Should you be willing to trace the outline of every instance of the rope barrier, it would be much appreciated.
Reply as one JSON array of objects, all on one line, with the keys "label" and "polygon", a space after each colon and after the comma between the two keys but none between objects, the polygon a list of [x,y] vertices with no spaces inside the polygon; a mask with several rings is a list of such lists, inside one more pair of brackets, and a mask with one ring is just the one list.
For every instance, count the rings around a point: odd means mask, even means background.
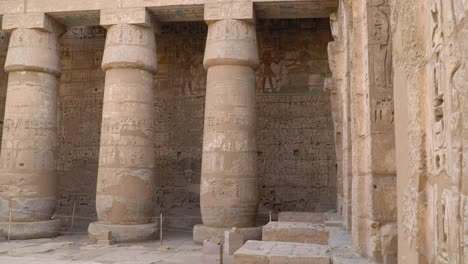
[{"label": "rope barrier", "polygon": [[[71,215],[59,214],[51,214],[36,212],[24,210],[17,210],[11,209],[11,212],[16,212],[25,214],[36,215],[42,215],[51,216],[55,218],[59,218],[57,217],[63,218],[82,219],[97,220],[96,217],[92,217],[82,216],[77,215],[73,212]],[[203,217],[199,216],[166,216],[163,218],[170,219],[200,219]],[[238,214],[235,216],[249,216],[264,215],[268,215],[271,213],[269,212],[257,212],[259,213],[249,214]],[[156,216],[147,217],[143,216],[138,216],[138,219],[160,219],[160,217]]]},{"label": "rope barrier", "polygon": [[[68,230],[63,230],[58,233],[65,235],[74,235],[78,234],[82,235],[86,235],[89,233],[85,231],[73,231],[75,219],[83,219],[95,221],[99,221],[94,217],[77,216],[75,212],[76,207],[74,203],[72,215],[66,215],[54,214],[52,215],[43,213],[35,212],[24,210],[16,210],[10,209],[9,221],[8,236],[8,241],[10,241],[10,237],[12,217],[12,212],[16,212],[25,214],[36,215],[46,215],[52,218],[71,218],[71,224]],[[159,231],[160,246],[163,246],[163,231],[178,232],[188,233],[192,234],[194,230],[188,229],[165,227],[163,225],[164,219],[200,219],[203,217],[199,216],[191,216],[187,215],[183,216],[164,216],[164,218],[162,213],[160,213],[159,217],[136,217],[142,219],[151,219],[155,221],[159,218],[159,228],[153,228],[146,230],[149,232],[155,232]],[[271,211],[267,212],[260,212],[253,214],[241,214],[236,216],[249,216],[268,215],[271,222]],[[141,232],[141,230],[126,230],[126,232]]]}]

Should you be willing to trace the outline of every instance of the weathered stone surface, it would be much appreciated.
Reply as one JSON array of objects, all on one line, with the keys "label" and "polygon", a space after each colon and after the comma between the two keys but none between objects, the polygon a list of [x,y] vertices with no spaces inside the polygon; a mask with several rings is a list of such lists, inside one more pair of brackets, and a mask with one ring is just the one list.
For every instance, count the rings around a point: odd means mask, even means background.
[{"label": "weathered stone surface", "polygon": [[0,220],[3,224],[11,220],[14,227],[14,236],[18,238],[28,238],[57,235],[60,222],[56,220],[50,221],[52,215],[55,210],[57,186],[55,156],[56,158],[57,124],[56,112],[57,108],[57,90],[58,82],[57,77],[61,73],[59,48],[56,34],[35,29],[21,28],[12,32],[5,64],[5,70],[8,74],[8,98],[5,104],[4,126],[0,159]]},{"label": "weathered stone surface", "polygon": [[[87,17],[87,15],[93,12],[105,9],[130,8],[140,8],[145,7],[155,12],[160,21],[202,21],[204,18],[204,3],[209,4],[215,2],[212,0],[125,0],[118,2],[111,0],[101,0],[97,1],[91,0],[76,1],[68,0],[63,1],[59,0],[28,0],[23,2],[19,2],[15,0],[5,0],[0,3],[0,14],[11,13],[52,13],[57,19],[65,21],[76,13],[82,12],[82,23],[89,19],[93,22],[93,17]],[[276,18],[325,18],[338,6],[338,0],[322,0],[294,1],[286,0],[282,1],[272,0],[267,1],[263,0],[254,0],[248,2],[253,2],[257,9],[258,17],[267,19]],[[74,24],[80,26],[87,24]],[[85,14],[81,11],[87,11]]]},{"label": "weathered stone surface", "polygon": [[[332,30],[335,41],[329,44],[329,60],[340,98],[333,97],[335,93],[329,92],[333,100],[341,100],[341,117],[342,149],[338,150],[341,167],[339,171],[343,180],[338,187],[343,189],[337,193],[343,193],[341,205],[337,208],[345,214],[345,225],[352,225],[354,247],[361,254],[377,261],[382,261],[385,244],[381,243],[383,234],[381,227],[385,224],[397,222],[396,205],[395,135],[394,124],[392,48],[392,36],[390,28],[390,17],[391,13],[389,1],[372,1],[362,0],[350,2],[340,1],[339,11],[331,16]],[[352,200],[352,215],[349,207]]]},{"label": "weathered stone surface", "polygon": [[[203,248],[202,250],[203,254],[208,255],[221,255],[221,251],[223,246],[219,241],[208,240],[204,240],[203,243]],[[216,240],[218,239],[213,239]]]},{"label": "weathered stone surface", "polygon": [[157,238],[159,234],[159,223],[139,224],[125,225],[109,224],[105,224],[97,222],[94,222],[89,225],[88,232],[89,240],[95,242],[103,241],[101,238],[103,234],[110,233],[112,239],[107,239],[110,245],[113,242],[135,242],[139,241],[152,240]]},{"label": "weathered stone surface", "polygon": [[305,212],[282,212],[278,213],[278,221],[281,222],[295,222],[314,223],[319,224],[323,223],[327,220],[325,215],[323,213]]},{"label": "weathered stone surface", "polygon": [[236,227],[241,228],[255,226],[258,206],[257,171],[256,113],[255,89],[256,85],[255,70],[259,63],[255,24],[238,20],[222,20],[209,24],[204,64],[208,71],[205,104],[202,165],[200,201],[203,225],[216,228],[227,228]]},{"label": "weathered stone surface", "polygon": [[327,253],[329,248],[327,246],[319,245],[284,242],[251,241],[247,241],[245,245],[234,254],[234,264],[258,264],[281,263],[313,264],[330,264],[330,258]]},{"label": "weathered stone surface", "polygon": [[155,233],[154,212],[155,181],[154,172],[154,140],[153,121],[154,109],[153,78],[157,65],[155,50],[155,37],[153,28],[126,24],[117,24],[109,27],[102,63],[102,67],[106,71],[105,90],[103,104],[102,126],[99,159],[99,166],[96,197],[96,205],[99,222],[89,226],[90,238],[96,236],[96,229],[109,229],[115,241],[133,241],[153,238]]},{"label": "weathered stone surface", "polygon": [[[225,237],[224,236],[225,232],[231,231],[231,228],[216,228],[208,227],[204,225],[195,225],[193,229],[193,242],[200,244],[205,240],[213,238],[216,238],[224,242]],[[248,240],[261,240],[262,236],[262,227],[247,227],[245,228],[236,228],[238,233],[242,236],[244,243]]]},{"label": "weathered stone surface", "polygon": [[235,228],[233,228],[233,229],[229,231],[225,231],[224,240],[224,254],[231,255],[243,246],[244,242],[244,240],[241,233]]},{"label": "weathered stone surface", "polygon": [[270,241],[293,242],[324,245],[329,245],[329,231],[325,229],[325,225],[313,224],[309,223],[291,222],[271,222],[263,227],[262,232],[262,241]]},{"label": "weathered stone surface", "polygon": [[21,222],[19,221],[10,223],[8,222],[0,222],[0,229],[4,230],[1,235],[8,239],[8,230],[10,230],[10,239],[19,240],[29,239],[44,238],[54,237],[60,234],[61,222],[58,218],[54,220],[49,220],[29,222]]},{"label": "weathered stone surface", "polygon": [[43,253],[49,252],[58,249],[66,247],[68,247],[74,244],[73,242],[67,242],[50,242],[36,246],[32,246],[19,248],[8,251],[8,255],[13,256],[19,256],[28,254]]},{"label": "weathered stone surface", "polygon": [[453,0],[442,1],[430,0],[419,0],[412,3],[396,0],[391,2],[392,15],[391,20],[393,35],[394,68],[396,145],[397,157],[396,162],[398,179],[397,183],[398,199],[398,263],[467,263],[468,241],[467,171],[468,151],[468,123],[467,112],[468,108],[467,79],[468,44],[466,40],[468,36],[468,5],[467,1]]},{"label": "weathered stone surface", "polygon": [[[333,165],[333,136],[329,101],[319,80],[314,81],[314,86],[309,86],[308,74],[326,76],[329,72],[326,60],[326,44],[330,37],[327,20],[304,20],[305,25],[300,25],[294,20],[280,20],[274,25],[262,20],[256,25],[262,64],[256,72],[257,136],[258,175],[259,179],[259,217],[268,218],[268,211],[283,211],[288,210],[327,211],[335,207],[335,179]],[[172,23],[163,25],[162,34],[156,36],[159,69],[155,76],[155,103],[154,107],[155,155],[156,196],[160,207],[168,218],[164,222],[166,227],[188,229],[201,222],[199,196],[206,76],[202,63],[206,37],[206,25],[202,23]],[[74,222],[75,228],[86,229],[89,223],[96,220],[95,197],[105,75],[100,66],[107,31],[100,27],[69,28],[61,40],[63,71],[60,83],[58,116],[60,133],[57,160],[59,178],[58,215],[72,215],[74,203],[79,216]],[[70,227],[70,217],[60,217],[65,226]],[[301,57],[307,58],[308,64],[301,63]],[[275,32],[276,36],[273,40],[268,32]],[[277,144],[279,139],[290,144]],[[280,43],[288,43],[287,47]]]}]

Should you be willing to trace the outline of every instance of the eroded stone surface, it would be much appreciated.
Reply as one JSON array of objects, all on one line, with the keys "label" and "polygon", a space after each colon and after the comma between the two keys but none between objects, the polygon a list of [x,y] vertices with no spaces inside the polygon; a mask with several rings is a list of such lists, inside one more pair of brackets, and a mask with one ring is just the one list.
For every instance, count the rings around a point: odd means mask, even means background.
[{"label": "eroded stone surface", "polygon": [[207,84],[205,104],[205,111],[200,202],[202,217],[204,225],[217,228],[236,227],[241,228],[255,226],[258,203],[257,154],[256,131],[255,68],[259,65],[259,60],[255,24],[239,20],[220,20],[209,24],[204,64],[207,69]]},{"label": "eroded stone surface", "polygon": [[262,232],[262,241],[270,241],[293,242],[314,244],[325,245],[329,245],[329,233],[326,229],[324,225],[308,223],[292,222],[271,222],[263,227]]},{"label": "eroded stone surface", "polygon": [[[195,225],[193,229],[193,242],[200,244],[205,240],[215,238],[223,242],[225,238],[224,234],[233,228],[216,228],[210,227],[203,225]],[[248,240],[261,240],[262,234],[262,226],[258,227],[236,228],[237,231],[242,237],[244,243]]]},{"label": "eroded stone surface", "polygon": [[112,25],[108,30],[102,64],[106,74],[99,159],[99,166],[96,197],[96,204],[99,223],[105,225],[144,225],[154,223],[154,193],[155,189],[154,164],[154,144],[153,117],[154,113],[153,76],[157,66],[155,50],[155,37],[153,28],[127,24]]},{"label": "eroded stone surface", "polygon": [[234,264],[255,264],[282,263],[315,264],[330,264],[330,256],[326,253],[329,249],[327,246],[319,245],[286,242],[252,241],[248,241],[245,245],[234,254]]}]

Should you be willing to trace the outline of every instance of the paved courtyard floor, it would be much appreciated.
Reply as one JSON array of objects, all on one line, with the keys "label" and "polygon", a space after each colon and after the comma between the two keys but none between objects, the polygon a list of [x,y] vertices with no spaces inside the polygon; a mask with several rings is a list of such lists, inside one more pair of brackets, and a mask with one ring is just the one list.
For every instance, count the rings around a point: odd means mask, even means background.
[{"label": "paved courtyard floor", "polygon": [[[0,264],[167,264],[176,263],[199,264],[220,264],[219,256],[207,256],[202,254],[200,245],[193,243],[191,233],[168,231],[164,233],[163,246],[161,246],[159,240],[148,242],[121,244],[108,246],[89,243],[86,234],[66,235],[51,239],[39,239],[23,241],[0,242]],[[330,252],[336,264],[372,264],[351,251],[351,235],[344,229],[337,227],[328,227],[330,231]],[[223,264],[233,264],[232,256],[224,256]]]}]

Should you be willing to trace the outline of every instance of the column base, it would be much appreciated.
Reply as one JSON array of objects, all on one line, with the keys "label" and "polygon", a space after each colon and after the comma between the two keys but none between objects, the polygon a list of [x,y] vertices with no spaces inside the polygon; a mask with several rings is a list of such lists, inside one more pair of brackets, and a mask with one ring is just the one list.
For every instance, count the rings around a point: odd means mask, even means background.
[{"label": "column base", "polygon": [[1,235],[4,235],[7,239],[8,235],[9,225],[10,227],[10,239],[15,240],[35,239],[42,238],[49,238],[58,236],[60,233],[61,225],[61,221],[58,219],[51,220],[32,222],[11,222],[10,226],[8,222],[0,222],[0,229]]},{"label": "column base", "polygon": [[117,225],[103,224],[98,222],[94,222],[89,225],[88,230],[88,234],[90,241],[97,242],[100,236],[104,232],[111,232],[112,241],[117,243],[122,242],[136,242],[141,241],[152,240],[156,239],[159,229],[158,223],[143,224],[137,225]]},{"label": "column base", "polygon": [[[203,225],[194,225],[193,232],[193,238],[194,242],[198,244],[202,244],[204,240],[210,239],[214,237],[224,241],[224,231],[229,231],[233,228],[218,228],[210,227]],[[262,240],[262,226],[258,227],[237,228],[238,232],[243,236],[244,243],[248,240]]]}]

